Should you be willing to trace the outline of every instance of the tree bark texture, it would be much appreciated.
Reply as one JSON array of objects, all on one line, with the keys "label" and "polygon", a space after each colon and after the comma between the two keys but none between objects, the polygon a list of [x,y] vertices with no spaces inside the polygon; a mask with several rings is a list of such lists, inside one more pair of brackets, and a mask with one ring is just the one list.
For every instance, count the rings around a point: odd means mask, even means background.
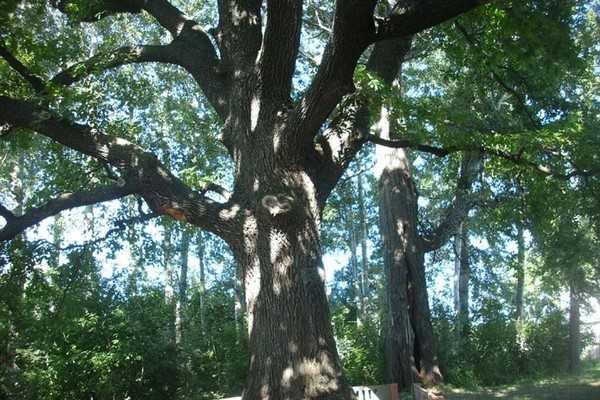
[{"label": "tree bark texture", "polygon": [[320,399],[351,398],[350,388],[343,377],[329,320],[328,306],[321,273],[322,268],[318,226],[319,208],[304,207],[305,203],[317,205],[314,197],[306,202],[295,202],[298,197],[310,196],[314,191],[306,181],[303,173],[284,173],[283,181],[296,182],[287,187],[293,195],[274,197],[264,196],[255,210],[244,214],[244,245],[234,249],[236,257],[243,269],[248,318],[251,358],[250,373],[243,399]]},{"label": "tree bark texture", "polygon": [[[415,369],[414,350],[414,334],[409,311],[411,307],[409,296],[409,264],[418,262],[413,251],[409,247],[411,243],[411,235],[416,235],[416,227],[409,224],[414,221],[409,214],[416,212],[416,202],[411,205],[410,200],[417,200],[409,193],[413,188],[411,182],[405,182],[411,177],[405,175],[407,159],[404,150],[388,149],[378,149],[377,160],[384,163],[379,180],[379,227],[383,239],[384,259],[386,282],[387,328],[385,344],[386,350],[386,381],[398,383],[400,389],[406,389],[411,387]],[[383,110],[381,119],[387,118]],[[416,241],[412,239],[413,246]]]}]

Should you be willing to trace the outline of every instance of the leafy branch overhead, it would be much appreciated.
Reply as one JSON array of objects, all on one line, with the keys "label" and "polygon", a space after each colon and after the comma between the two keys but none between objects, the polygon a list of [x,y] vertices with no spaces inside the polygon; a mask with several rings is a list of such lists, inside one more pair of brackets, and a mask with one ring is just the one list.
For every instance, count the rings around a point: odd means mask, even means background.
[{"label": "leafy branch overhead", "polygon": [[[43,97],[50,95],[47,106],[40,107],[30,102],[3,97],[3,133],[15,128],[33,129],[70,148],[109,163],[120,169],[122,178],[128,180],[134,175],[155,187],[161,186],[157,177],[169,172],[154,173],[151,179],[147,172],[153,155],[131,145],[118,146],[118,139],[110,144],[91,127],[68,122],[64,117],[52,117],[52,98],[59,101],[64,92],[63,86],[69,86],[89,76],[102,74],[107,70],[134,63],[158,62],[181,66],[191,75],[223,122],[222,141],[232,155],[234,151],[234,143],[246,128],[237,125],[231,113],[240,94],[238,70],[245,76],[254,74],[248,69],[255,59],[260,67],[256,76],[263,110],[277,110],[279,101],[288,102],[299,44],[302,10],[298,2],[280,3],[267,6],[268,22],[263,38],[258,23],[262,17],[259,1],[245,4],[247,15],[240,20],[225,1],[219,4],[220,19],[218,26],[208,33],[196,22],[166,0],[138,1],[90,1],[52,1],[53,6],[69,16],[73,21],[96,22],[115,14],[146,12],[172,35],[170,44],[125,46],[97,53],[84,61],[74,63],[48,79],[34,73],[3,44],[0,48],[2,58]],[[358,7],[349,2],[339,1],[331,35],[319,70],[304,94],[292,107],[286,106],[291,129],[283,135],[284,148],[311,146],[312,138],[342,97],[353,90],[352,75],[359,57],[369,45],[382,39],[415,33],[481,4],[433,2],[400,12],[400,3],[384,21],[375,17],[375,1],[364,2]],[[189,222],[204,219],[204,213],[191,209],[182,212],[181,207],[201,200],[201,195],[196,197],[178,180],[178,189],[160,195],[162,199],[170,198],[176,190],[188,193],[186,200],[168,200],[179,207],[180,211],[169,213]],[[67,138],[68,134],[55,132],[57,128],[70,132],[87,132],[78,144]],[[326,179],[322,189],[329,193],[344,168]],[[439,9],[430,19],[414,17],[424,10]],[[157,199],[152,200],[147,190],[145,196],[152,208],[157,209]],[[102,145],[111,155],[96,151]],[[235,45],[242,40],[246,43],[243,50]],[[118,151],[118,160],[108,160]],[[213,215],[211,225],[220,219]],[[280,37],[290,37],[289,41],[281,41]],[[263,111],[257,118],[267,118]],[[13,46],[19,42],[10,37]],[[221,226],[210,230],[226,230]]]}]

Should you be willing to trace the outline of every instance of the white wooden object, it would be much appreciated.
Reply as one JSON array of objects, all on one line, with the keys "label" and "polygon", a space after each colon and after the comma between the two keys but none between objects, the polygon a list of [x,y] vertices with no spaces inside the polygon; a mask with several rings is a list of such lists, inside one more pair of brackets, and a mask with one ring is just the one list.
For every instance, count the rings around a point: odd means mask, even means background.
[{"label": "white wooden object", "polygon": [[[365,386],[357,386],[353,387],[354,394],[357,396],[357,400],[399,400],[399,397],[397,388],[397,384],[391,384],[389,385]],[[241,400],[241,397],[230,397],[232,398],[222,399],[223,400]]]}]

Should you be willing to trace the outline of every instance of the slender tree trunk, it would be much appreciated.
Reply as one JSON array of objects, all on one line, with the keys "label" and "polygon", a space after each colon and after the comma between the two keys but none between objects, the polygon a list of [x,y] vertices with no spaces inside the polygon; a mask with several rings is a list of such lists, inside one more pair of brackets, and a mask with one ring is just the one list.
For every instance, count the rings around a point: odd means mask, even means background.
[{"label": "slender tree trunk", "polygon": [[[410,161],[405,150],[379,147],[377,151],[377,161],[381,163],[380,170],[379,184],[382,202],[380,206],[380,229],[384,238],[384,254],[391,254],[394,262],[385,268],[401,269],[402,279],[407,273],[408,285],[388,284],[390,292],[387,296],[390,310],[398,314],[404,314],[406,305],[394,301],[408,298],[408,317],[414,333],[414,346],[406,336],[407,329],[394,322],[394,318],[388,318],[391,325],[387,334],[392,337],[408,351],[414,354],[413,358],[407,357],[405,349],[389,356],[399,361],[388,361],[388,377],[395,377],[394,382],[403,383],[407,381],[407,369],[412,372],[412,364],[416,367],[421,380],[427,384],[440,382],[442,378],[437,361],[424,267],[424,254],[417,228],[418,223],[417,212],[417,193],[412,177]],[[379,125],[380,138],[390,139],[390,123],[388,113],[384,106],[381,113]],[[404,321],[406,316],[402,315],[399,320]],[[407,294],[401,292],[408,289]]]},{"label": "slender tree trunk", "polygon": [[[9,301],[9,313],[6,345],[3,363],[6,367],[9,374],[9,384],[13,384],[13,375],[19,372],[19,368],[17,364],[17,354],[16,350],[19,333],[18,329],[22,304],[26,282],[27,272],[21,262],[18,261],[11,266],[9,280],[13,286],[12,297]],[[24,182],[25,174],[23,168],[25,161],[22,153],[11,174],[12,191],[16,202],[16,207],[13,211],[15,215],[21,216],[24,212],[25,196]],[[25,235],[19,235],[16,241],[25,241]]]},{"label": "slender tree trunk", "polygon": [[570,296],[569,319],[569,371],[572,373],[578,373],[581,367],[580,362],[581,349],[580,304],[579,293],[577,287],[577,282],[573,279],[570,285]]},{"label": "slender tree trunk", "polygon": [[182,232],[180,248],[180,261],[181,265],[178,286],[178,291],[176,307],[175,336],[175,342],[178,349],[181,347],[185,323],[187,304],[188,271],[189,250],[191,235],[188,230],[184,229]]},{"label": "slender tree trunk", "polygon": [[172,240],[172,231],[170,227],[164,227],[163,241],[162,245],[163,259],[163,270],[165,283],[164,292],[164,300],[169,312],[169,320],[166,329],[166,333],[170,343],[176,350],[176,304],[172,264],[172,253],[173,247],[171,242]]},{"label": "slender tree trunk", "polygon": [[518,247],[517,252],[517,269],[516,274],[517,280],[516,293],[515,297],[516,319],[518,325],[522,324],[523,315],[525,275],[525,251],[524,230],[522,222],[520,220],[517,226],[517,243]]},{"label": "slender tree trunk", "polygon": [[199,237],[197,244],[197,254],[199,265],[199,277],[200,279],[198,291],[199,291],[199,306],[200,328],[202,333],[205,334],[206,332],[206,275],[205,256],[204,235],[200,232]]},{"label": "slender tree trunk", "polygon": [[457,329],[457,335],[459,343],[459,347],[462,347],[463,342],[468,331],[469,321],[469,290],[470,268],[468,242],[468,230],[466,222],[459,223],[455,237],[454,245],[455,257],[455,286],[454,290],[455,296],[455,300],[454,298]]},{"label": "slender tree trunk", "polygon": [[368,232],[367,219],[365,207],[365,198],[363,184],[362,174],[359,174],[357,183],[358,187],[358,196],[359,214],[361,225],[361,238],[360,242],[361,248],[361,267],[360,276],[361,318],[366,320],[366,304],[368,293],[368,272],[369,266],[367,248]]},{"label": "slender tree trunk", "polygon": [[[360,278],[358,262],[358,241],[356,227],[351,217],[348,222],[350,231],[350,263],[352,282],[352,295],[356,317],[356,322],[358,326],[362,325],[362,316],[363,308],[362,301],[363,303],[362,293],[360,285]],[[348,215],[352,215],[349,212]]]},{"label": "slender tree trunk", "polygon": [[343,208],[343,217],[345,221],[345,225],[348,231],[348,244],[350,252],[350,257],[349,264],[351,281],[350,292],[350,297],[352,301],[352,309],[356,323],[358,326],[362,325],[362,298],[359,277],[358,254],[358,237],[351,207],[347,204]]},{"label": "slender tree trunk", "polygon": [[[390,314],[387,319],[389,323],[387,340],[388,346],[387,379],[399,383],[401,389],[411,381],[415,371],[425,383],[435,383],[442,380],[437,363],[424,268],[424,252],[418,232],[417,203],[416,188],[412,179],[411,167],[407,152],[402,148],[397,149],[377,147],[380,197],[380,230],[384,239],[384,253],[386,261],[386,272],[390,283],[386,287],[388,291],[387,300]],[[391,122],[385,105],[381,111],[378,131],[382,139],[391,139]],[[405,55],[410,48],[411,40],[394,44],[400,54]],[[390,84],[396,75],[403,60],[403,56],[393,62],[398,64],[395,72],[387,77]]]},{"label": "slender tree trunk", "polygon": [[54,222],[52,226],[52,242],[54,247],[52,256],[49,261],[49,266],[53,268],[57,268],[60,264],[60,248],[62,244],[63,237],[64,231],[64,221],[62,216],[58,214],[55,218]]}]

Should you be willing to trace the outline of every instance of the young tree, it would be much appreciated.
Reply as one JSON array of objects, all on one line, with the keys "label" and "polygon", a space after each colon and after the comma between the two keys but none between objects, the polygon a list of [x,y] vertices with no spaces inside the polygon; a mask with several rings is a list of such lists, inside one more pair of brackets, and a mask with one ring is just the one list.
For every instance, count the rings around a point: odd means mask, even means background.
[{"label": "young tree", "polygon": [[469,285],[470,275],[469,234],[467,221],[463,221],[458,226],[454,239],[454,252],[455,262],[454,279],[454,309],[456,316],[456,322],[457,338],[460,347],[467,334],[469,322]]}]

